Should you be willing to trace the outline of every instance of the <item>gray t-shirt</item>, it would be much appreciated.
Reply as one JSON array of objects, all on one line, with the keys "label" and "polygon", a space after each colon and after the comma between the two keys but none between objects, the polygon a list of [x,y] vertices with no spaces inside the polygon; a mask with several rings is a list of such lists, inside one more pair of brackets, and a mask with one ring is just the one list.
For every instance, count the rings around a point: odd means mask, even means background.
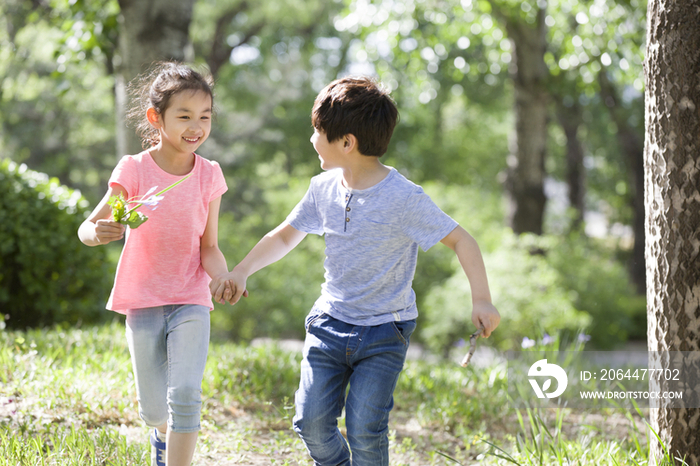
[{"label": "gray t-shirt", "polygon": [[416,267],[418,247],[426,251],[450,233],[458,224],[438,208],[420,186],[416,185],[392,168],[384,180],[365,190],[350,190],[342,185],[342,169],[328,171],[312,178],[308,191],[287,218],[288,223],[298,231],[326,236],[325,282],[316,306],[333,317],[351,324],[370,326],[389,322],[415,319],[418,315],[415,294],[411,287]]}]

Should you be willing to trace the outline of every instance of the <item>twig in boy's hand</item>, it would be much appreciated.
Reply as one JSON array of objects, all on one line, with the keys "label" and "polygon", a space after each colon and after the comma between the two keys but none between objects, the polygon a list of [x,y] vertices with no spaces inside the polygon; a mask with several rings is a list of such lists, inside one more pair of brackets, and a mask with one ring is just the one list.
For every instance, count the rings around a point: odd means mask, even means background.
[{"label": "twig in boy's hand", "polygon": [[469,343],[470,347],[469,350],[462,360],[461,365],[463,367],[467,367],[475,351],[476,347],[476,341],[483,331],[483,327],[476,330],[469,338]]}]

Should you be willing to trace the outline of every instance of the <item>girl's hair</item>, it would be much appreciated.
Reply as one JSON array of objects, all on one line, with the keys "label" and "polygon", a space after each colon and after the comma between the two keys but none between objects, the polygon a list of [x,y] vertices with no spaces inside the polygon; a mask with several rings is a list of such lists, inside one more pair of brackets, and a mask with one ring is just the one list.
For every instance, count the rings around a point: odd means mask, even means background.
[{"label": "girl's hair", "polygon": [[213,81],[209,73],[200,73],[178,62],[159,62],[148,72],[139,76],[130,82],[127,89],[132,102],[127,114],[127,119],[135,125],[137,132],[142,140],[143,149],[157,145],[160,141],[160,132],[152,127],[146,117],[147,109],[153,107],[161,116],[169,106],[172,96],[182,91],[203,91],[211,97],[213,106]]}]

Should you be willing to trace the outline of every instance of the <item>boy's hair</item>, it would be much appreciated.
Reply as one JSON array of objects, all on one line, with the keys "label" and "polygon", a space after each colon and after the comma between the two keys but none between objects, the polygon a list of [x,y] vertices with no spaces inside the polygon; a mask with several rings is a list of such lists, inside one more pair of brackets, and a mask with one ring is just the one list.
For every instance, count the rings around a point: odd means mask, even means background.
[{"label": "boy's hair", "polygon": [[398,111],[396,106],[385,90],[381,89],[376,81],[367,77],[346,77],[334,81],[321,91],[315,100],[312,112],[312,124],[316,130],[323,132],[331,143],[348,134],[352,134],[358,139],[358,149],[361,154],[369,156],[381,156],[386,152],[395,127],[398,120]]},{"label": "boy's hair", "polygon": [[160,132],[152,127],[146,117],[147,109],[153,107],[161,116],[169,106],[172,96],[182,91],[203,91],[211,97],[213,107],[213,79],[207,74],[200,73],[185,65],[178,62],[169,61],[156,63],[150,71],[136,78],[129,83],[128,91],[132,98],[132,104],[127,114],[127,119],[135,124],[137,132],[142,140],[143,149],[157,145],[160,141]]}]

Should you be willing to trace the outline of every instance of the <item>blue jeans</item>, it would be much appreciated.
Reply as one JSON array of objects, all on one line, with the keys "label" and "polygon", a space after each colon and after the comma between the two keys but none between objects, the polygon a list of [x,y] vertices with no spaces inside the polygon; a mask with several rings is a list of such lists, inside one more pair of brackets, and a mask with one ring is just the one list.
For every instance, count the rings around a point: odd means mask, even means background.
[{"label": "blue jeans", "polygon": [[[296,413],[294,420],[294,429],[303,440],[316,466],[388,466],[388,426],[389,414],[393,406],[393,393],[404,363],[410,337],[416,326],[415,321],[392,322],[376,326],[357,326],[346,323],[312,309],[306,321],[307,332],[301,367],[300,385],[295,397]],[[344,405],[346,413],[347,443],[338,429],[337,420],[341,415]]]},{"label": "blue jeans", "polygon": [[140,416],[149,427],[162,426],[167,420],[170,431],[180,433],[190,433],[200,430],[201,387],[208,351],[210,331],[210,312],[208,307],[199,305],[170,305],[130,311],[126,318],[126,333],[134,372]]}]

